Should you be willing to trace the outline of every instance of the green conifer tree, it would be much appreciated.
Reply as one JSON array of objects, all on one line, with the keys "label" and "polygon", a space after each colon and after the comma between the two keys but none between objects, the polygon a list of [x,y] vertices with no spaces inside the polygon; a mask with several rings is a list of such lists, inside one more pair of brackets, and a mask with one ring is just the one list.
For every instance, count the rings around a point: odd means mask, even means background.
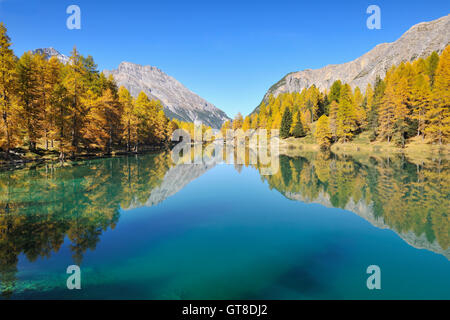
[{"label": "green conifer tree", "polygon": [[281,122],[280,133],[280,137],[283,139],[285,139],[289,137],[290,135],[290,130],[292,123],[292,116],[289,108],[287,107],[284,112],[283,115]]},{"label": "green conifer tree", "polygon": [[304,130],[300,115],[299,111],[297,114],[297,120],[294,127],[292,131],[292,135],[296,138],[300,138],[306,136],[305,130]]}]

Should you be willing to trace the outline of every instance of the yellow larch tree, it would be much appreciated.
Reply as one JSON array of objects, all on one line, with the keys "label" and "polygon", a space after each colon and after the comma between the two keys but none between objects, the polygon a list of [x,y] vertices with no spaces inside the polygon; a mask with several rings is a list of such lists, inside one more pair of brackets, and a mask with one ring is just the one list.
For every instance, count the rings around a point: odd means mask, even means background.
[{"label": "yellow larch tree", "polygon": [[427,124],[425,131],[426,135],[434,141],[438,142],[440,145],[449,141],[450,137],[450,46],[447,46],[440,57],[438,66],[434,75],[433,90],[432,95],[433,101],[430,105],[426,114]]},{"label": "yellow larch tree", "polygon": [[329,127],[329,120],[327,116],[326,115],[322,115],[319,119],[317,123],[317,126],[315,132],[315,136],[317,143],[322,147],[327,148],[331,145],[332,134]]}]

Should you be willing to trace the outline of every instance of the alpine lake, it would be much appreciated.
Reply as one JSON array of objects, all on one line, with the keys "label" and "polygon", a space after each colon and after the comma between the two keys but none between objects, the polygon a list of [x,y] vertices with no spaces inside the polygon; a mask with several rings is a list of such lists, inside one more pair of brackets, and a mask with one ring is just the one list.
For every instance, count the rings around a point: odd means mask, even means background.
[{"label": "alpine lake", "polygon": [[[219,163],[173,163],[170,151],[81,161],[69,164],[53,163],[0,172],[0,299],[312,299],[450,299],[450,162],[438,156],[415,162],[401,154],[393,156],[355,156],[305,151],[293,157],[280,154],[278,171],[267,176],[259,164],[250,164],[245,156],[242,164],[234,164],[230,157]],[[81,290],[69,290],[67,268],[74,265],[81,269]],[[368,288],[369,266],[379,266],[379,289]]]}]

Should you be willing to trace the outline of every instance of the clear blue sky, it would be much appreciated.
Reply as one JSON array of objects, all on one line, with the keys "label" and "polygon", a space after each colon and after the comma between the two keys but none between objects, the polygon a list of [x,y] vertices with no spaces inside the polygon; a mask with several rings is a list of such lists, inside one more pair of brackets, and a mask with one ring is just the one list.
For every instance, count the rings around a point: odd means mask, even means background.
[{"label": "clear blue sky", "polygon": [[[75,44],[84,55],[92,54],[101,70],[116,68],[122,60],[141,64],[156,66],[177,79],[190,89],[233,116],[239,111],[246,115],[253,110],[269,87],[290,72],[350,61],[365,53],[381,42],[393,42],[413,25],[419,22],[433,20],[450,13],[450,1],[437,0],[418,1],[378,0],[368,1],[280,0],[276,1],[260,0],[157,1],[51,0],[0,0],[0,20],[5,22],[14,44],[14,49],[18,55],[32,49],[51,46],[68,55]],[[82,30],[68,30],[66,26],[66,8],[73,3],[80,6],[82,14]],[[374,3],[381,8],[382,30],[369,30],[366,26],[366,8]]]}]

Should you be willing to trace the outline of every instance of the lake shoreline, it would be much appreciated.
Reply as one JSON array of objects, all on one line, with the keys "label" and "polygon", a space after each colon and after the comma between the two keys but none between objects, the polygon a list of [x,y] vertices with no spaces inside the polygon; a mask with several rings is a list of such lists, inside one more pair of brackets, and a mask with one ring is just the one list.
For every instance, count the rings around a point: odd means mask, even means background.
[{"label": "lake shoreline", "polygon": [[122,156],[138,155],[169,150],[171,146],[165,145],[163,146],[143,146],[141,151],[136,152],[132,151],[117,150],[110,153],[92,152],[81,153],[76,155],[73,157],[66,157],[63,161],[59,157],[59,152],[54,150],[47,150],[39,149],[34,153],[30,154],[29,150],[17,148],[11,151],[9,160],[7,161],[6,152],[2,151],[0,153],[0,171],[4,171],[20,169],[28,166],[33,167],[49,163],[59,163],[70,164],[79,161],[98,159],[112,158]]},{"label": "lake shoreline", "polygon": [[[450,145],[435,145],[422,142],[414,141],[408,144],[403,148],[399,147],[392,143],[382,142],[354,141],[344,143],[335,143],[330,146],[329,151],[335,154],[378,156],[385,156],[403,154],[417,158],[442,157],[448,159],[450,158]],[[280,154],[293,155],[298,153],[311,151],[316,152],[320,151],[320,145],[306,138],[292,138],[280,140]]]},{"label": "lake shoreline", "polygon": [[[369,142],[353,141],[345,143],[335,143],[330,147],[328,151],[337,155],[346,155],[369,158],[374,157],[384,158],[403,154],[412,160],[420,161],[432,159],[437,157],[450,160],[450,145],[443,145],[441,146],[415,142],[408,144],[403,148],[397,146],[392,143],[382,142]],[[73,157],[66,157],[64,161],[59,160],[59,151],[39,149],[34,153],[30,153],[27,149],[19,148],[11,150],[10,159],[6,161],[6,152],[0,151],[0,171],[4,171],[20,169],[27,167],[33,167],[49,163],[63,163],[69,165],[74,162],[87,160],[111,158],[122,156],[139,155],[170,150],[174,145],[155,146],[143,146],[140,152],[119,150],[110,153],[94,152],[87,152],[78,154]],[[279,150],[280,154],[294,157],[299,156],[307,152],[321,152],[320,145],[306,138],[291,138],[279,140]]]}]

